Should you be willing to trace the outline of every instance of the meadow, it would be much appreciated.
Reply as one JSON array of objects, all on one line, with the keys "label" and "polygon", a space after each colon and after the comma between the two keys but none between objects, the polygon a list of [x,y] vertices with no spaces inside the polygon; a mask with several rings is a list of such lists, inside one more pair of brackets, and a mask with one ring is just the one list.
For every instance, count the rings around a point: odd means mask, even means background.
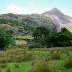
[{"label": "meadow", "polygon": [[58,47],[54,48],[42,48],[30,49],[26,47],[22,46],[16,46],[15,48],[14,46],[12,50],[12,48],[8,50],[4,51],[0,51],[0,72],[72,72],[72,47],[68,47],[56,48]]}]

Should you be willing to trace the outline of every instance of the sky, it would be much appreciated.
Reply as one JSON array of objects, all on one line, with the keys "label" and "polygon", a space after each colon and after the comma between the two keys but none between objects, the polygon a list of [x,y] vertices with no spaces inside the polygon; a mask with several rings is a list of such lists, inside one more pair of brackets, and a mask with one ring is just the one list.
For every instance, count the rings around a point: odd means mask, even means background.
[{"label": "sky", "polygon": [[44,12],[48,11],[54,8],[57,8],[65,14],[71,16],[72,16],[72,0],[0,0],[0,14],[10,13],[19,14],[29,14],[36,13],[40,14]]}]

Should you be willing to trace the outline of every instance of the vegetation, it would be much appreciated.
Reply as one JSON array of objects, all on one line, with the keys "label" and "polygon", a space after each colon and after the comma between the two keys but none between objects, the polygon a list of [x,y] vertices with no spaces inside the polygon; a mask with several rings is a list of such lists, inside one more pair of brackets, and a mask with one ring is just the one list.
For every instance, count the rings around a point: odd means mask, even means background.
[{"label": "vegetation", "polygon": [[8,32],[3,29],[0,29],[0,50],[6,50],[4,49],[10,45],[14,45],[15,44],[15,40],[13,36]]},{"label": "vegetation", "polygon": [[[47,41],[49,41],[49,35],[50,31],[46,28],[44,27],[37,27],[33,33],[34,40],[35,44],[37,44],[41,45],[41,47],[47,47],[51,44]],[[38,46],[39,45],[37,45],[37,46]]]},{"label": "vegetation", "polygon": [[17,21],[8,19],[1,19],[0,17],[0,24],[7,24],[11,26],[16,26],[20,25]]},{"label": "vegetation", "polygon": [[6,25],[10,25],[10,26],[19,30],[26,31],[27,34],[31,34],[32,33],[34,29],[33,26],[27,25],[21,22],[15,21],[17,20],[8,19],[0,18],[0,23],[1,25],[5,24]]},{"label": "vegetation", "polygon": [[[72,46],[72,33],[68,30],[66,28],[62,28],[60,32],[52,32],[44,27],[37,27],[33,33],[34,41],[35,43],[39,43],[40,44],[44,47],[61,47]],[[37,47],[38,47],[38,46],[37,45]]]},{"label": "vegetation", "polygon": [[[25,26],[21,28],[24,28],[26,30],[30,30],[28,31],[33,32],[33,38],[30,32],[28,36],[26,33],[26,36],[18,36],[18,38],[30,38],[34,39],[32,43],[29,47],[24,44],[27,44],[27,41],[18,40],[16,41],[16,45],[11,46],[11,44],[14,44],[15,42],[13,35],[12,35],[8,32],[3,29],[0,29],[0,50],[3,50],[1,51],[0,52],[0,72],[72,72],[72,47],[68,47],[71,46],[72,46],[72,33],[65,28],[62,28],[60,32],[53,32],[48,29],[44,27],[37,27],[35,30],[29,26]],[[49,48],[50,47],[52,48]],[[4,50],[6,51],[3,51]]]},{"label": "vegetation", "polygon": [[22,49],[12,49],[14,50],[10,50],[3,52],[0,53],[0,63],[13,62],[18,62],[25,61],[29,61],[33,59],[33,54],[32,56],[31,52],[27,52],[26,50]]},{"label": "vegetation", "polygon": [[72,57],[70,55],[69,58],[66,59],[64,64],[65,68],[69,69],[72,68]]},{"label": "vegetation", "polygon": [[[47,49],[40,48],[39,50],[39,47],[37,51],[37,49],[31,50],[26,50],[22,48],[19,47],[19,48],[7,50],[8,51],[1,51],[0,54],[0,67],[2,72],[10,71],[11,72],[72,72],[72,47],[64,48],[49,48],[51,49],[45,48]],[[57,56],[55,57],[52,55],[54,54],[56,53]],[[67,56],[67,52],[69,52],[69,56]]]},{"label": "vegetation", "polygon": [[61,31],[62,32],[54,33],[51,38],[51,43],[54,45],[52,46],[61,47],[72,46],[72,33],[65,28],[62,28]]}]

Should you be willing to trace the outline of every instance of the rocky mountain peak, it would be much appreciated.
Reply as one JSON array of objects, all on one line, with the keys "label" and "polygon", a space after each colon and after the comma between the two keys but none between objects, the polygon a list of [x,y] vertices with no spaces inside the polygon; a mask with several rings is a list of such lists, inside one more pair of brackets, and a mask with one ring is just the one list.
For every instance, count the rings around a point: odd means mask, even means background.
[{"label": "rocky mountain peak", "polygon": [[70,23],[70,18],[69,20],[68,16],[64,15],[59,9],[55,8],[53,8],[53,9],[42,14],[43,15],[49,17],[53,20],[54,20],[58,21],[58,25],[59,23],[62,24]]},{"label": "rocky mountain peak", "polygon": [[[51,9],[51,10],[43,13],[43,14],[35,14],[35,13],[34,14],[28,14],[28,15],[17,15],[18,14],[8,13],[8,14],[3,14],[3,15],[0,15],[0,17],[1,19],[14,20],[15,21],[16,20],[18,23],[22,23],[22,26],[24,24],[24,25],[29,25],[33,27],[37,27],[37,26],[45,26],[45,27],[48,27],[51,28],[53,31],[55,30],[55,31],[59,31],[62,27],[66,27],[67,29],[70,29],[70,31],[72,31],[72,17],[65,15],[60,10],[56,8]],[[68,28],[67,27],[68,27]]]},{"label": "rocky mountain peak", "polygon": [[63,17],[64,15],[59,9],[55,8],[53,8],[53,9],[42,14],[44,15],[48,15],[46,16],[50,15],[54,15],[59,17]]}]

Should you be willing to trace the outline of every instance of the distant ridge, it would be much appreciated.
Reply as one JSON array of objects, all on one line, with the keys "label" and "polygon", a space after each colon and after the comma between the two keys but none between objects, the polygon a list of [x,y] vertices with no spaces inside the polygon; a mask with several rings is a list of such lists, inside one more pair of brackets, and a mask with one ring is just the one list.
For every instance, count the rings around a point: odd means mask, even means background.
[{"label": "distant ridge", "polygon": [[49,28],[53,31],[61,31],[59,30],[63,27],[66,27],[68,29],[72,32],[72,17],[65,15],[58,9],[57,8],[53,8],[52,10],[45,12],[42,14],[33,14],[23,15],[19,15],[11,13],[0,15],[0,18],[3,19],[14,20],[18,22],[19,23],[21,23],[25,25],[29,25],[33,27],[42,26],[48,27]]}]

